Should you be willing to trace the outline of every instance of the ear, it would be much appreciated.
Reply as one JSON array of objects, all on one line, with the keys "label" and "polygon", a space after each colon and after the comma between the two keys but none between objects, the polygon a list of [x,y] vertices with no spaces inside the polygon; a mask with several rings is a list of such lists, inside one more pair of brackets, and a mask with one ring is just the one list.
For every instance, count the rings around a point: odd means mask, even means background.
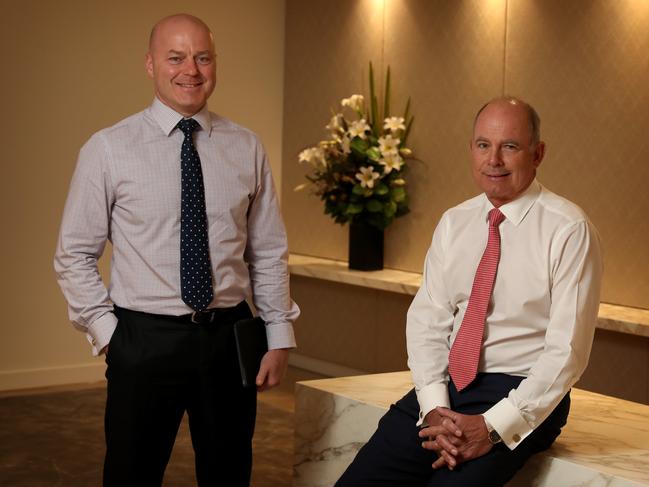
[{"label": "ear", "polygon": [[147,52],[145,56],[145,69],[146,71],[148,76],[153,79],[154,75],[153,63],[153,59],[151,53]]},{"label": "ear", "polygon": [[538,168],[542,161],[544,157],[546,148],[545,143],[541,141],[537,145],[534,152],[534,157],[533,164],[535,168]]}]

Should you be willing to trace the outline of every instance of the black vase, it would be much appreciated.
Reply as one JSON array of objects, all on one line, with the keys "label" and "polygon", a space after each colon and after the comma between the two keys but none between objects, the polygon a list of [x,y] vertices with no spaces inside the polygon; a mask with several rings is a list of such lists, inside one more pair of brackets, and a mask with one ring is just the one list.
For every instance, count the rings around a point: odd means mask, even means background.
[{"label": "black vase", "polygon": [[366,271],[379,270],[383,269],[384,231],[373,226],[362,222],[351,222],[349,230],[349,260],[348,265],[349,269]]}]

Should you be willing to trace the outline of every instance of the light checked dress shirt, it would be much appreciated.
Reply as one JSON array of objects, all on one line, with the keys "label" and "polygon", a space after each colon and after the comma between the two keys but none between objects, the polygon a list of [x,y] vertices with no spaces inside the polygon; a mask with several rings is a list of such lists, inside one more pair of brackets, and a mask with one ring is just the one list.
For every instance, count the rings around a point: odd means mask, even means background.
[{"label": "light checked dress shirt", "polygon": [[[597,320],[602,268],[598,233],[581,209],[567,200],[547,190],[535,180],[519,198],[498,208],[507,218],[500,224],[501,254],[492,296],[487,313],[478,372],[499,373],[525,377],[518,387],[484,414],[487,421],[500,435],[507,446],[512,450],[545,419],[578,379],[587,365]],[[427,413],[438,406],[450,407],[448,392],[448,355],[465,313],[475,273],[487,241],[488,212],[494,207],[483,193],[445,212],[436,229],[426,258],[422,284],[408,311],[407,328],[408,363],[411,370],[420,408],[420,425]]]},{"label": "light checked dress shirt", "polygon": [[[74,326],[87,333],[95,355],[109,342],[117,323],[112,303],[127,309],[166,315],[181,315],[193,312],[180,298],[180,228],[181,188],[180,149],[185,135],[175,126],[184,117],[156,99],[149,108],[93,135],[81,150],[65,207],[54,263],[58,281],[68,302],[70,318]],[[214,297],[209,307],[231,307],[250,297],[259,314],[267,323],[267,336],[270,349],[295,347],[292,322],[299,316],[299,308],[289,297],[288,247],[268,162],[263,147],[255,134],[209,111],[206,106],[193,117],[201,126],[194,134],[194,143],[200,156],[204,180]],[[111,277],[108,289],[103,284],[96,265],[108,239],[112,242]]]}]

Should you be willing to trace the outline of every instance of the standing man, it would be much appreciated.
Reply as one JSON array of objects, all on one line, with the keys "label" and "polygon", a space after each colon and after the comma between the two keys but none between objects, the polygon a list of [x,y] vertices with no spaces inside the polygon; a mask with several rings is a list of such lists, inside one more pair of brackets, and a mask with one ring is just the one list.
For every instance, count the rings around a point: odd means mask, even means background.
[{"label": "standing man", "polygon": [[[160,486],[183,413],[187,410],[199,485],[249,485],[257,390],[242,388],[233,335],[233,322],[252,315],[245,300],[250,297],[265,323],[269,349],[263,358],[256,382],[258,392],[276,386],[286,370],[289,349],[295,346],[292,324],[300,312],[290,297],[286,238],[267,159],[258,138],[251,132],[211,112],[206,103],[215,86],[216,64],[213,37],[207,25],[196,17],[183,14],[163,18],[152,29],[145,67],[155,86],[155,99],[149,108],[93,135],[81,150],[66,204],[55,259],[56,275],[67,300],[73,325],[86,333],[95,354],[106,353],[108,389],[105,422],[107,450],[104,468],[104,486]],[[96,267],[108,239],[112,242],[111,281],[107,292]]]},{"label": "standing man", "polygon": [[378,429],[336,485],[341,486],[500,486],[506,483],[532,454],[548,448],[559,434],[569,412],[569,391],[587,365],[597,319],[601,274],[601,258],[597,232],[579,207],[543,187],[534,177],[546,150],[540,139],[540,120],[534,108],[519,99],[505,97],[490,101],[477,112],[470,146],[474,181],[484,193],[447,211],[438,223],[426,258],[422,285],[409,310],[407,320],[407,347],[415,388],[395,404],[381,420]]}]

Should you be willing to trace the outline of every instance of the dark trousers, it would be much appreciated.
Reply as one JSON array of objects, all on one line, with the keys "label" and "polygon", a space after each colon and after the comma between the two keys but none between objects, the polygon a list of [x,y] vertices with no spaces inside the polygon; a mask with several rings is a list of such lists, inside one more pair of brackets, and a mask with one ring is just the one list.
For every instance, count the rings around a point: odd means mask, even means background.
[{"label": "dark trousers", "polygon": [[105,429],[107,449],[104,467],[104,487],[160,486],[183,414],[187,412],[194,451],[197,481],[200,486],[249,486],[252,463],[252,442],[256,411],[256,390],[242,388],[232,328],[235,321],[252,316],[246,302],[235,307],[219,310],[213,322],[199,325],[173,317],[144,313],[117,308],[118,325],[109,345],[106,376],[108,381]]},{"label": "dark trousers", "polygon": [[[471,487],[502,486],[520,469],[530,456],[549,447],[560,433],[561,428],[566,422],[570,405],[569,393],[565,396],[549,417],[513,450],[501,443],[494,446],[488,454],[460,465],[453,472],[445,467],[434,471],[431,466],[437,457],[436,453],[422,448],[417,425],[419,407],[414,389],[389,409],[380,422],[377,430],[336,484],[336,487],[408,487],[443,487],[448,486]],[[500,374],[480,374],[470,386],[459,394],[452,383],[448,384],[452,410],[465,414],[481,414],[508,394],[511,389],[516,387],[523,378]]]}]

